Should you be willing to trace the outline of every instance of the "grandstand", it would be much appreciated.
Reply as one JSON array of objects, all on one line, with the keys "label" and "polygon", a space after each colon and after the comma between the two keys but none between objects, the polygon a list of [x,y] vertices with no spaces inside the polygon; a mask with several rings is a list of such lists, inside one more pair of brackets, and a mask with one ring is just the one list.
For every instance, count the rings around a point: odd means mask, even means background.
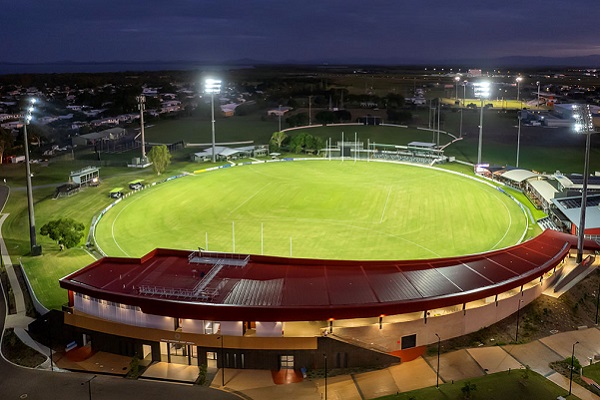
[{"label": "grandstand", "polygon": [[[434,333],[449,338],[476,331],[511,315],[519,307],[532,301],[561,277],[562,269],[577,241],[573,236],[547,229],[534,239],[506,249],[474,255],[425,260],[361,261],[302,259],[237,254],[157,249],[139,259],[106,257],[60,280],[60,286],[69,292],[69,311],[65,316],[65,322],[79,342],[91,337],[96,350],[119,351],[126,356],[147,346],[151,359],[170,359],[171,346],[185,346],[190,355],[185,363],[205,364],[210,355],[218,351],[220,338],[225,358],[217,361],[221,367],[278,369],[280,355],[291,356],[295,369],[314,363],[316,355],[327,354],[333,359],[345,359],[338,367],[384,364],[397,361],[402,352],[434,342]],[[108,335],[118,336],[123,346],[116,350],[103,339]],[[600,250],[598,242],[585,241],[587,252]],[[235,358],[244,360],[243,365],[232,363]],[[362,342],[371,344],[368,349],[361,347]]]}]

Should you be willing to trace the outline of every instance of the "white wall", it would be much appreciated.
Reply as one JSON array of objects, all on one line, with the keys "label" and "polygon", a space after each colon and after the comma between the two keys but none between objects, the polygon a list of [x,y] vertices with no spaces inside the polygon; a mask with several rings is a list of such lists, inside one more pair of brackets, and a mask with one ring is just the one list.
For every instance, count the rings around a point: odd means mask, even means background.
[{"label": "white wall", "polygon": [[256,336],[261,337],[279,337],[283,336],[282,332],[283,328],[283,322],[262,322],[256,321]]},{"label": "white wall", "polygon": [[243,325],[241,321],[221,321],[220,330],[221,328],[221,334],[229,336],[243,336]]},{"label": "white wall", "polygon": [[182,322],[182,331],[185,332],[190,333],[205,334],[205,330],[204,327],[205,321],[203,320],[184,319]]}]

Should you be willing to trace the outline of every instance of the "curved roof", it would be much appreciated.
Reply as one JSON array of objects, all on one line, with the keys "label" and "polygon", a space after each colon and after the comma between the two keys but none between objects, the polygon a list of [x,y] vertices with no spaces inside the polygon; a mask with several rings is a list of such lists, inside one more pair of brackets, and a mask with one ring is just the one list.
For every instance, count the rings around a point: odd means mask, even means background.
[{"label": "curved roof", "polygon": [[[220,253],[156,249],[140,259],[106,257],[60,280],[60,287],[97,298],[140,307],[146,313],[184,318],[216,320],[297,321],[356,318],[407,313],[460,304],[501,293],[529,282],[555,267],[567,255],[570,248],[576,245],[577,238],[571,235],[548,230],[534,239],[506,249],[481,254],[439,259],[390,261],[359,261],[306,259]],[[600,249],[597,243],[588,241],[585,248]]]},{"label": "curved roof", "polygon": [[512,181],[519,182],[519,183],[525,180],[538,176],[539,175],[535,173],[527,170],[521,169],[513,169],[503,173],[501,176]]}]

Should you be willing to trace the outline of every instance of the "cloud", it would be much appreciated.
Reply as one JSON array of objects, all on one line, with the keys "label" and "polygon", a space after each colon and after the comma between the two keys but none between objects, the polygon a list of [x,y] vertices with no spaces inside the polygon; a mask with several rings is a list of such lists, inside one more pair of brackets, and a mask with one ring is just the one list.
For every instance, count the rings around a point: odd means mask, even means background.
[{"label": "cloud", "polygon": [[353,58],[388,59],[392,56],[399,58],[466,57],[491,57],[513,55],[572,55],[599,54],[597,38],[589,33],[597,24],[596,1],[580,0],[576,3],[556,0],[506,1],[497,3],[464,1],[452,2],[435,0],[415,2],[372,0],[368,2],[355,0],[301,1],[259,0],[249,1],[165,0],[97,1],[57,0],[49,1],[27,0],[22,1],[0,0],[4,15],[20,16],[7,19],[0,27],[0,33],[5,39],[0,44],[0,50],[7,61],[105,60],[124,59],[134,60],[172,58],[183,59],[220,58],[224,59],[253,58],[277,61],[282,59]]}]

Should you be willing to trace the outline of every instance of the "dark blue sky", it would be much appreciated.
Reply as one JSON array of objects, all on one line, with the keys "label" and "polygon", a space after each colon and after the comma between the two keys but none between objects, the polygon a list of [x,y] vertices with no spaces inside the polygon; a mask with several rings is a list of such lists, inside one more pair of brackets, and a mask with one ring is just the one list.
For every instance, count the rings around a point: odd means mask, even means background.
[{"label": "dark blue sky", "polygon": [[0,61],[11,62],[96,61],[195,60],[214,62],[247,58],[268,61],[340,61],[357,60],[406,62],[472,58],[489,58],[516,55],[560,57],[600,54],[600,3],[596,0],[451,1],[349,0],[105,0],[0,0]]}]

